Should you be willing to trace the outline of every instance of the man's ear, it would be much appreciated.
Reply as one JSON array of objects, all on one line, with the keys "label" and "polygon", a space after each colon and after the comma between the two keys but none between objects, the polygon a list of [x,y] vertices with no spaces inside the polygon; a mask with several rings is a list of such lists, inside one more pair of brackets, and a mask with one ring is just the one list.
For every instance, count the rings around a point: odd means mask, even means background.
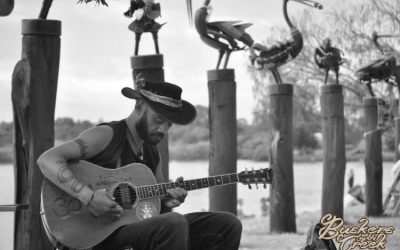
[{"label": "man's ear", "polygon": [[138,99],[135,105],[135,109],[140,116],[143,115],[143,114],[145,111],[147,107],[147,105],[144,101],[139,99],[139,101]]}]

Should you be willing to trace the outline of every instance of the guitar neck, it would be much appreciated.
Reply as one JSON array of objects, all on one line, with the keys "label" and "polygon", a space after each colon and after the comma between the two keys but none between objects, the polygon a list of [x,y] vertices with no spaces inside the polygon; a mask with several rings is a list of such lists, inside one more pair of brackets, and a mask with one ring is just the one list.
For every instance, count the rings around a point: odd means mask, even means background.
[{"label": "guitar neck", "polygon": [[167,190],[179,187],[187,191],[197,190],[200,189],[231,184],[236,183],[239,181],[238,175],[239,174],[235,173],[228,174],[215,176],[204,178],[190,180],[186,180],[181,182],[176,182],[162,183],[151,185],[137,187],[136,192],[138,198],[142,200],[151,198],[160,197],[168,194]]}]

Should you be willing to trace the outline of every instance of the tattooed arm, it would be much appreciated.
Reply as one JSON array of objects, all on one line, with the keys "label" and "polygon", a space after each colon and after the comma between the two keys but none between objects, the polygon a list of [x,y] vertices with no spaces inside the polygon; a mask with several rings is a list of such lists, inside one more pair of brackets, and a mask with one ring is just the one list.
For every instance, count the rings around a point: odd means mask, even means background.
[{"label": "tattooed arm", "polygon": [[111,140],[113,135],[112,129],[106,125],[89,129],[80,134],[76,139],[66,142],[47,151],[40,156],[38,160],[38,164],[45,177],[72,196],[79,199],[83,204],[87,205],[93,197],[94,193],[89,187],[82,184],[76,177],[69,168],[67,162],[71,160],[82,160],[87,159],[101,152],[108,144]]}]

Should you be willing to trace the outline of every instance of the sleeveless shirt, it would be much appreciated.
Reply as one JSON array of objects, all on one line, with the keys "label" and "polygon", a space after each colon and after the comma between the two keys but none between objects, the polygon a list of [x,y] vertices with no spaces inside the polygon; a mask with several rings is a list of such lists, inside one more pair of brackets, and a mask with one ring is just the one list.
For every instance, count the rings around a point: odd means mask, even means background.
[{"label": "sleeveless shirt", "polygon": [[155,174],[156,169],[160,161],[160,158],[157,146],[150,145],[146,143],[143,143],[143,160],[138,157],[134,152],[131,147],[129,142],[126,137],[128,129],[125,119],[120,121],[113,121],[109,123],[102,123],[97,126],[105,125],[110,126],[113,130],[113,136],[110,142],[103,151],[92,157],[86,160],[87,161],[105,168],[116,169],[119,158],[121,158],[121,167],[132,163],[141,163],[149,167],[151,171]]}]

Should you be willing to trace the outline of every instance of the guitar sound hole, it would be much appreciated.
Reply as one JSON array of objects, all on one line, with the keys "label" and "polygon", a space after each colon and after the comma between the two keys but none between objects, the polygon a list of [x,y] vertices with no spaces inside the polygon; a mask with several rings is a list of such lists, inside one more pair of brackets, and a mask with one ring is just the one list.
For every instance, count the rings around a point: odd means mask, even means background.
[{"label": "guitar sound hole", "polygon": [[121,183],[114,189],[113,196],[115,198],[115,202],[119,204],[123,209],[130,209],[136,201],[136,192],[134,188],[128,183]]}]

